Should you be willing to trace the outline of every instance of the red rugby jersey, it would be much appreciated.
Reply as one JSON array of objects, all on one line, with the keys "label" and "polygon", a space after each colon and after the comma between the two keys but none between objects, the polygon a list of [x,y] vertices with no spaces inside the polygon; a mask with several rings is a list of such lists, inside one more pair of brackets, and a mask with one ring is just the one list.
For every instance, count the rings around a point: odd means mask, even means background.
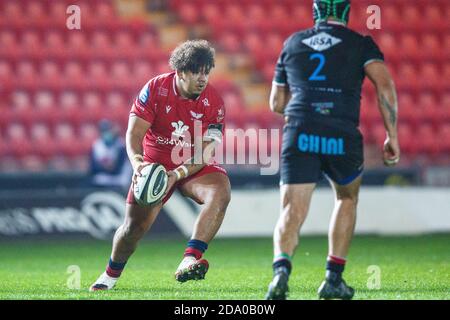
[{"label": "red rugby jersey", "polygon": [[[163,164],[168,171],[173,169],[194,155],[193,147],[194,139],[194,121],[197,121],[197,125],[200,130],[196,130],[197,136],[204,135],[208,129],[217,124],[223,134],[224,130],[225,109],[223,100],[212,86],[208,84],[202,93],[194,100],[185,98],[179,94],[175,84],[175,71],[155,77],[145,84],[132,106],[129,116],[137,116],[151,123],[151,127],[147,132],[143,141],[144,157],[145,161]],[[175,153],[182,156],[171,157],[173,148],[177,148]]]}]

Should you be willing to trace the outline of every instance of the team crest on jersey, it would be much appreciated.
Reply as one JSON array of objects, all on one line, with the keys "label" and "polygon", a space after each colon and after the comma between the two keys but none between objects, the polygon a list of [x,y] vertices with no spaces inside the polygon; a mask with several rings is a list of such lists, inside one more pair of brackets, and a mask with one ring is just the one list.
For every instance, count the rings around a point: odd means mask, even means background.
[{"label": "team crest on jersey", "polygon": [[183,137],[185,136],[184,133],[185,132],[189,129],[189,126],[185,125],[183,121],[179,120],[178,122],[172,122],[171,124],[173,128],[174,126],[174,130],[172,133],[173,136],[179,137]]},{"label": "team crest on jersey", "polygon": [[342,42],[342,40],[338,38],[332,36],[325,32],[322,32],[314,36],[303,40],[302,42],[306,45],[317,51],[324,51]]},{"label": "team crest on jersey", "polygon": [[150,94],[149,89],[149,87],[147,83],[141,90],[138,98],[141,104],[146,104],[148,100]]},{"label": "team crest on jersey", "polygon": [[196,119],[198,120],[202,118],[203,116],[203,114],[199,114],[192,111],[190,111],[191,116]]},{"label": "team crest on jersey", "polygon": [[207,98],[204,98],[202,101],[205,107],[210,106],[209,102]]}]

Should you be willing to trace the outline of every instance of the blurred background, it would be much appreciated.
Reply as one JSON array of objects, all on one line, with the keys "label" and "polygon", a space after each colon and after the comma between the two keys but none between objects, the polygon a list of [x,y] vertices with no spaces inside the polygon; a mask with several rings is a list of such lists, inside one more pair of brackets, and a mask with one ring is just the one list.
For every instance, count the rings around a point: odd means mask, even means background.
[{"label": "blurred background", "polygon": [[[170,71],[167,63],[171,50],[186,39],[205,38],[212,42],[217,52],[217,65],[212,74],[211,82],[223,96],[227,111],[227,128],[282,128],[282,118],[269,112],[268,99],[275,63],[286,37],[297,30],[312,27],[312,1],[286,0],[57,0],[1,0],[0,9],[0,235],[33,234],[33,223],[46,232],[33,208],[79,207],[93,191],[116,191],[122,195],[127,188],[131,173],[123,147],[123,142],[130,106],[142,86],[155,75]],[[373,88],[366,79],[362,95],[361,126],[365,143],[365,185],[384,186],[440,187],[439,200],[449,195],[450,176],[450,4],[447,0],[359,0],[352,3],[349,27],[361,33],[372,35],[384,53],[398,90],[400,116],[399,133],[402,150],[402,160],[396,169],[385,169],[380,158],[385,132]],[[260,176],[258,165],[240,165],[227,168],[235,190],[277,190],[278,176]],[[381,7],[381,30],[368,30],[366,23],[368,16],[367,7],[373,3]],[[73,12],[65,12],[70,4],[81,8],[81,30],[68,30],[66,22]],[[162,229],[177,229],[171,218],[163,215],[159,222]],[[76,229],[58,223],[47,228],[53,232]],[[110,214],[111,229],[121,221]],[[181,204],[173,210],[184,210]],[[46,220],[52,215],[46,211]]]}]

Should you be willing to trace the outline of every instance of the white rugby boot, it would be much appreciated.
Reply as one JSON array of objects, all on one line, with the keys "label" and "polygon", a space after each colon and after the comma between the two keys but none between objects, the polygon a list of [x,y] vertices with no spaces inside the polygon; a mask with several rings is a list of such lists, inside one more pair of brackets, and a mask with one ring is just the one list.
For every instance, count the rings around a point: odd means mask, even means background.
[{"label": "white rugby boot", "polygon": [[105,271],[94,283],[90,288],[89,291],[94,292],[94,291],[109,290],[113,289],[116,283],[119,278],[114,278],[109,276]]},{"label": "white rugby boot", "polygon": [[177,269],[175,273],[175,279],[180,282],[185,282],[189,280],[200,280],[204,279],[209,267],[208,261],[204,259],[197,260],[192,256],[186,256],[181,262]]}]

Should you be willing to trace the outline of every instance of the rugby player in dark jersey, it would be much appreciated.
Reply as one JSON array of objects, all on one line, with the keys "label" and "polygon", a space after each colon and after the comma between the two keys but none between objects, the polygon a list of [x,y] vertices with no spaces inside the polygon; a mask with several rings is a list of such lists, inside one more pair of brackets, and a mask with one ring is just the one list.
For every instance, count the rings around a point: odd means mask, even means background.
[{"label": "rugby player in dark jersey", "polygon": [[335,205],[329,228],[329,245],[325,278],[318,291],[320,299],[352,299],[355,290],[347,285],[342,277],[355,225],[358,197],[363,169],[363,138],[358,128],[359,124],[361,90],[364,78],[368,77],[376,88],[379,106],[387,133],[383,151],[384,164],[388,166],[396,165],[400,158],[400,149],[397,136],[397,102],[395,86],[384,62],[384,56],[370,36],[363,36],[347,28],[350,6],[350,0],[314,0],[313,7],[315,27],[291,35],[286,41],[277,63],[270,98],[270,106],[273,111],[285,115],[286,123],[284,128],[281,161],[281,213],[274,232],[274,276],[265,299],[286,299],[288,291],[288,279],[292,268],[291,259],[297,246],[299,231],[307,215],[313,190],[322,173],[327,177],[335,193]]}]

